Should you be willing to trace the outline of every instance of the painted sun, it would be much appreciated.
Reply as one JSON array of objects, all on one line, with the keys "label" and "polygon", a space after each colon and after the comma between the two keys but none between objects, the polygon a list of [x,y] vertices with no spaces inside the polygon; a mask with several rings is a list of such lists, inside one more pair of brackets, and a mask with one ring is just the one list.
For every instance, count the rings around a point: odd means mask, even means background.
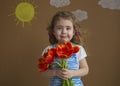
[{"label": "painted sun", "polygon": [[20,2],[16,5],[15,10],[15,12],[13,14],[15,15],[17,23],[16,25],[17,25],[21,22],[22,23],[22,27],[26,26],[25,25],[25,23],[32,23],[30,22],[34,19],[35,15],[35,7],[32,3],[24,1],[23,1],[21,2]]}]

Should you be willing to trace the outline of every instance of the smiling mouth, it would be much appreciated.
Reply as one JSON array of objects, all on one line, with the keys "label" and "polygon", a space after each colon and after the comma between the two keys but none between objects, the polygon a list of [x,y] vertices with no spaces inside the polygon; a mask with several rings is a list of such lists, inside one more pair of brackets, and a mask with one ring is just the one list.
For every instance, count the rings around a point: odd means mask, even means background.
[{"label": "smiling mouth", "polygon": [[67,38],[67,36],[61,36],[61,38]]}]

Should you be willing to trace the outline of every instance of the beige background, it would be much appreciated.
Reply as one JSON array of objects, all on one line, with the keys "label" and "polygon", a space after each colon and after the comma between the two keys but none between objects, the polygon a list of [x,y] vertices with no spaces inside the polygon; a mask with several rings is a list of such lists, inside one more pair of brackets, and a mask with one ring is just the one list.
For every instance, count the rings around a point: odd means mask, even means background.
[{"label": "beige background", "polygon": [[84,10],[88,12],[88,20],[81,22],[81,26],[87,30],[88,31],[87,38],[86,36],[87,41],[86,46],[87,44],[86,51],[87,49],[89,55],[87,59],[90,69],[89,75],[86,76],[82,78],[85,85],[86,86],[120,86],[120,80],[119,82],[120,74],[120,67],[119,69],[120,61],[119,63],[120,57],[119,49],[120,42],[118,36],[119,38],[120,26],[120,10],[112,10],[100,8],[102,7],[98,5],[97,4],[99,0],[71,0],[71,4],[68,6],[60,8],[56,8],[51,6],[50,7],[49,0],[27,0],[33,3],[36,7],[37,5],[35,17],[36,15],[36,17],[32,22],[31,24],[26,23],[24,28],[21,27],[21,22],[17,27],[16,25],[15,16],[8,16],[9,14],[14,13],[14,9],[16,5],[20,0],[1,0],[0,3],[0,86],[48,86],[48,79],[42,77],[38,71],[37,66],[37,60],[41,54],[42,50],[49,44],[48,39],[46,28],[49,22],[49,21],[55,12],[59,10],[64,10],[73,11],[77,9],[79,9]]}]

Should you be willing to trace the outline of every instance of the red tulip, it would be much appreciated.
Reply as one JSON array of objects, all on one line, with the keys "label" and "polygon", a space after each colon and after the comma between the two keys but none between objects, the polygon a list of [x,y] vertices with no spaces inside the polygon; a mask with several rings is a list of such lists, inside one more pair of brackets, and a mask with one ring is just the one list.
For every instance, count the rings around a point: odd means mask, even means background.
[{"label": "red tulip", "polygon": [[52,48],[47,50],[49,51],[43,55],[43,56],[48,64],[49,64],[54,61],[55,51],[55,50],[56,49]]},{"label": "red tulip", "polygon": [[62,59],[66,59],[70,57],[73,53],[75,53],[79,51],[79,47],[78,46],[74,46],[74,48],[71,43],[72,42],[65,42],[62,44],[58,44],[56,48],[56,53],[58,57]]},{"label": "red tulip", "polygon": [[40,72],[46,71],[48,69],[49,65],[46,61],[45,58],[39,58],[39,62],[38,67]]},{"label": "red tulip", "polygon": [[45,53],[42,58],[39,58],[39,62],[38,67],[40,71],[41,72],[46,71],[48,68],[50,64],[50,63],[54,61],[55,51],[55,50],[56,49],[52,48],[47,50],[49,51]]},{"label": "red tulip", "polygon": [[78,46],[74,46],[73,49],[73,53],[77,53],[79,51],[79,47]]}]

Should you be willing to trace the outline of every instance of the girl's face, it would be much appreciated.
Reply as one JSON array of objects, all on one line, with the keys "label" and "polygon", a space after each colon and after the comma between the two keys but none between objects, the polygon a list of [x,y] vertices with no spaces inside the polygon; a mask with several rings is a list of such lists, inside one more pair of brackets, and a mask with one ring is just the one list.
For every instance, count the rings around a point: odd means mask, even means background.
[{"label": "girl's face", "polygon": [[73,24],[70,20],[64,19],[59,19],[56,23],[55,25],[53,34],[54,34],[59,43],[61,43],[65,41],[67,42],[71,41],[72,37],[73,39],[74,31]]}]

